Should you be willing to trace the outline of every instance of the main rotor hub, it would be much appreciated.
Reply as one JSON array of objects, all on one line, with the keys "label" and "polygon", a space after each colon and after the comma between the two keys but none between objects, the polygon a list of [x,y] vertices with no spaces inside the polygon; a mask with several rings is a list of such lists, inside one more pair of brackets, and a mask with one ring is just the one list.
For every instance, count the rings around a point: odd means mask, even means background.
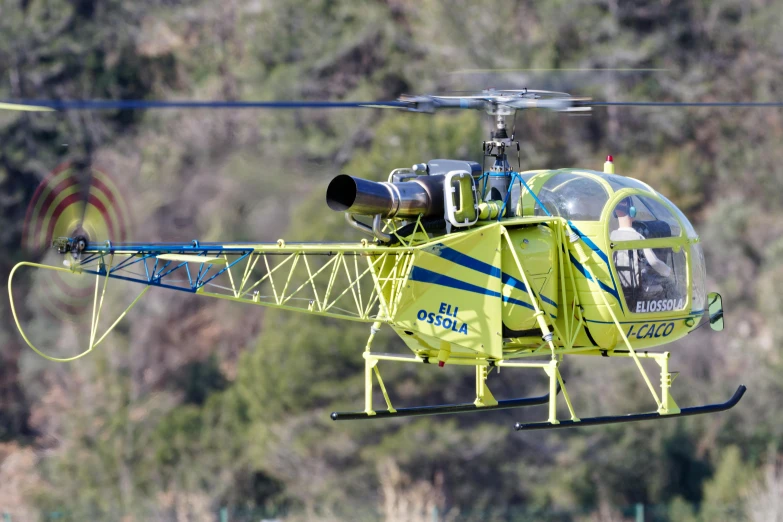
[{"label": "main rotor hub", "polygon": [[472,94],[457,96],[428,95],[416,96],[402,95],[397,102],[403,104],[401,108],[413,112],[434,112],[439,109],[465,109],[482,110],[493,116],[511,116],[518,110],[541,108],[560,112],[589,111],[589,107],[579,104],[585,99],[572,97],[569,93],[550,91],[524,89],[516,90],[497,90],[491,89]]}]

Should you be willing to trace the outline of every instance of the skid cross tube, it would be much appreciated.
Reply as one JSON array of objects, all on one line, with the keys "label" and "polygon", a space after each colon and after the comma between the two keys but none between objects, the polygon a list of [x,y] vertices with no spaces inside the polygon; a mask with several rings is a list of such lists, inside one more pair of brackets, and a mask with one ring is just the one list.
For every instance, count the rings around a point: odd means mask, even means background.
[{"label": "skid cross tube", "polygon": [[708,405],[682,408],[679,413],[667,414],[662,414],[655,412],[614,416],[607,416],[586,418],[576,421],[565,420],[556,425],[548,422],[526,423],[515,423],[515,431],[527,431],[553,429],[573,427],[634,422],[648,420],[656,420],[720,412],[733,408],[740,400],[746,391],[745,385],[740,385],[732,397],[727,402]]}]

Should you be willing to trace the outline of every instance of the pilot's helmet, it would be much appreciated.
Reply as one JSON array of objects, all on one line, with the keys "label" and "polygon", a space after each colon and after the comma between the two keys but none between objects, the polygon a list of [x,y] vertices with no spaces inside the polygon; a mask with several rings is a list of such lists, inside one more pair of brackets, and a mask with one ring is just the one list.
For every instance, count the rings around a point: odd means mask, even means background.
[{"label": "pilot's helmet", "polygon": [[637,211],[634,205],[631,197],[627,197],[618,202],[614,210],[614,216],[618,218],[617,213],[618,211],[633,218],[636,218]]}]

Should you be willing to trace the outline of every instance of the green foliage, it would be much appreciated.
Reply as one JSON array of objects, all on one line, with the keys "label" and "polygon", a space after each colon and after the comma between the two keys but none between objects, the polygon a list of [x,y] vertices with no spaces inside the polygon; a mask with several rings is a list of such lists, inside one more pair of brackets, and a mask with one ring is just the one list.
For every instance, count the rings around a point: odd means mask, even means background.
[{"label": "green foliage", "polygon": [[187,364],[180,370],[180,374],[174,378],[174,383],[175,387],[182,390],[185,394],[182,402],[199,405],[202,405],[210,394],[221,391],[226,388],[228,382],[221,372],[219,367],[219,363],[216,355],[212,354],[204,361],[195,361]]},{"label": "green foliage", "polygon": [[[357,424],[331,423],[328,412],[360,408],[367,326],[158,296],[93,358],[62,370],[28,363],[7,319],[0,334],[0,438],[29,441],[35,427],[45,450],[36,469],[42,482],[29,498],[43,512],[60,512],[65,519],[214,519],[219,508],[312,520],[394,520],[394,506],[435,506],[453,520],[559,519],[618,518],[618,511],[639,501],[669,509],[662,519],[689,521],[740,519],[762,456],[781,434],[782,418],[772,406],[783,398],[780,382],[780,256],[783,117],[779,111],[637,109],[596,109],[590,119],[536,112],[518,116],[523,168],[584,166],[598,169],[606,152],[618,155],[618,171],[650,183],[692,215],[707,255],[710,284],[723,292],[730,328],[721,339],[698,331],[674,350],[682,375],[675,388],[680,405],[717,401],[740,378],[754,385],[739,409],[715,417],[527,436],[511,433],[512,422],[537,411]],[[782,12],[776,2],[501,2],[490,7],[465,0],[454,2],[206,2],[29,0],[0,6],[1,98],[392,99],[402,93],[527,86],[564,90],[601,99],[676,100],[771,100],[779,98]],[[442,156],[478,160],[489,118],[466,113],[432,115],[349,110],[341,111],[111,112],[0,115],[1,274],[28,254],[18,248],[26,204],[40,179],[64,159],[84,163],[107,160],[131,193],[139,240],[355,240],[357,234],[323,204],[325,183],[339,172],[382,181],[391,170]],[[606,414],[650,408],[649,396],[631,367],[568,359],[569,389],[579,411]],[[395,406],[471,400],[473,374],[458,368],[423,368],[380,365]],[[505,371],[489,381],[498,398],[541,391],[543,382]],[[577,68],[666,68],[655,73],[515,71],[489,76],[475,69]],[[374,342],[377,351],[405,351],[390,331],[383,331]],[[69,337],[46,324],[49,337]],[[33,309],[24,312],[44,325]]]},{"label": "green foliage", "polygon": [[409,166],[435,158],[449,157],[459,159],[470,159],[477,158],[480,152],[480,143],[485,139],[483,131],[475,114],[463,112],[456,115],[440,114],[432,116],[424,114],[395,114],[386,118],[377,125],[372,147],[365,153],[359,153],[345,166],[345,171],[355,176],[377,180],[386,180],[391,166]]},{"label": "green foliage", "polygon": [[[740,502],[746,494],[746,490],[754,476],[754,472],[752,468],[743,462],[740,448],[736,446],[728,446],[722,453],[714,474],[712,478],[704,484],[704,497],[701,511],[701,515],[704,520],[717,520],[723,518],[732,518],[741,516],[742,511]],[[729,516],[733,510],[734,517]]]},{"label": "green foliage", "polygon": [[669,519],[673,521],[690,522],[698,522],[698,518],[695,512],[694,506],[686,501],[681,497],[677,496],[671,503],[669,509]]}]

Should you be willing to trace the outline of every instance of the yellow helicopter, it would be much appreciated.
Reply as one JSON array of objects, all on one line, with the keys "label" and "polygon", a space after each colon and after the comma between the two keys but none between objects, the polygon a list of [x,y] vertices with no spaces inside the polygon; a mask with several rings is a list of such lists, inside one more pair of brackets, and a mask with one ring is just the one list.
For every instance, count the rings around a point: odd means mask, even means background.
[{"label": "yellow helicopter", "polygon": [[[392,102],[210,102],[208,107],[365,107],[427,112],[443,109],[483,110],[495,117],[496,129],[483,144],[483,163],[442,158],[392,170],[386,182],[375,182],[343,174],[333,179],[326,190],[326,205],[345,214],[346,223],[366,236],[354,243],[222,243],[193,241],[179,244],[98,242],[83,235],[53,238],[52,245],[64,258],[65,267],[21,261],[10,272],[8,286],[12,312],[21,336],[36,353],[52,361],[74,361],[96,348],[152,287],[370,324],[370,334],[363,351],[365,381],[364,410],[332,413],[333,420],[356,420],[494,410],[548,404],[547,420],[514,426],[519,431],[658,419],[723,411],[737,404],[746,390],[741,385],[726,403],[680,408],[670,392],[676,373],[669,370],[670,352],[650,350],[680,339],[698,327],[703,316],[715,331],[724,329],[721,295],[706,292],[705,262],[698,236],[685,215],[668,199],[643,182],[617,174],[610,155],[601,170],[569,169],[520,171],[511,167],[508,156],[515,148],[520,166],[519,143],[507,130],[506,118],[524,109],[539,108],[565,112],[590,110],[591,105],[635,105],[628,102],[595,102],[563,93],[525,90],[484,91],[473,96],[407,96]],[[20,323],[14,302],[13,277],[23,266],[95,278],[89,343],[81,354],[65,358],[52,357],[33,345]],[[656,407],[649,413],[580,419],[573,406],[560,370],[566,355],[633,359]],[[472,403],[395,408],[381,377],[380,362],[475,366],[476,400]],[[497,400],[487,384],[494,368],[527,368],[545,372],[550,390],[544,396]],[[132,109],[205,106],[204,102],[106,102],[22,101],[27,110]],[[143,289],[103,333],[98,327],[109,282],[113,279],[140,283]],[[373,352],[373,339],[383,324],[395,330],[412,353],[394,354]],[[641,359],[653,359],[661,369],[656,385],[642,366]],[[386,406],[377,410],[372,396],[376,380]],[[557,396],[562,395],[569,417],[557,418]]]}]

